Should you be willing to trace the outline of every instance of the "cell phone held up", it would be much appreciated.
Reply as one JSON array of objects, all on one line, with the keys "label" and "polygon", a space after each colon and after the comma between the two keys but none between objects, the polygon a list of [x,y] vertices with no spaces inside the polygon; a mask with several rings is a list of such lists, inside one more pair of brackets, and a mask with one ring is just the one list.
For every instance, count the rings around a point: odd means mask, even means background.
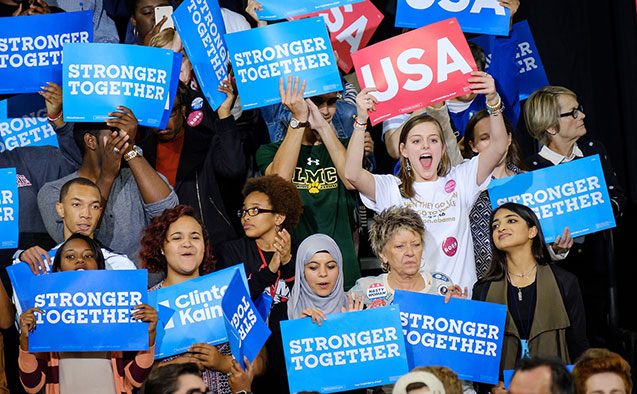
[{"label": "cell phone held up", "polygon": [[159,6],[155,8],[155,23],[156,25],[160,23],[165,15],[167,19],[160,29],[162,31],[168,28],[174,28],[173,21],[171,16],[173,12],[172,6]]}]

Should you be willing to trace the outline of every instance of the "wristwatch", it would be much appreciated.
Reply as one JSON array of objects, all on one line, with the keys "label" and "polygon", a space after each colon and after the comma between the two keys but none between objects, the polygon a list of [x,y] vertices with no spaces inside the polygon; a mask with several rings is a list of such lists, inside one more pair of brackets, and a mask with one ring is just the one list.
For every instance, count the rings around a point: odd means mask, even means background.
[{"label": "wristwatch", "polygon": [[242,390],[235,393],[236,394],[252,394],[252,392],[244,390]]},{"label": "wristwatch", "polygon": [[289,124],[290,126],[291,127],[295,129],[304,128],[308,126],[309,124],[309,122],[301,122],[297,119],[293,117],[292,117]]},{"label": "wristwatch", "polygon": [[141,149],[137,145],[133,145],[133,148],[127,153],[124,156],[125,161],[127,162],[138,156],[143,156],[143,153]]}]

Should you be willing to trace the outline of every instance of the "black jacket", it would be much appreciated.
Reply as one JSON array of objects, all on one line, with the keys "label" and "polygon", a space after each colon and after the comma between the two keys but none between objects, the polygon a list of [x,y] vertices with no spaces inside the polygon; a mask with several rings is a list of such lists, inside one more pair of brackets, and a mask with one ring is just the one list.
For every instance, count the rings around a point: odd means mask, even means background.
[{"label": "black jacket", "polygon": [[[185,135],[176,178],[175,190],[181,204],[190,205],[194,210],[197,217],[202,220],[210,236],[211,243],[216,244],[223,241],[237,238],[237,230],[238,222],[235,217],[228,214],[224,205],[218,181],[219,176],[232,179],[242,182],[245,176],[245,158],[240,139],[236,132],[234,118],[231,116],[225,119],[215,121],[214,135],[206,135],[186,125],[184,131]],[[158,141],[157,136],[150,134],[138,144],[142,148],[144,156],[152,166],[156,168],[157,145]]]},{"label": "black jacket", "polygon": [[[570,359],[572,361],[576,360],[589,346],[586,334],[586,321],[584,307],[580,290],[577,278],[569,272],[553,264],[548,264],[555,278],[568,318],[570,325],[566,329],[566,342]],[[479,281],[474,286],[472,300],[485,301],[493,281]],[[534,316],[539,316],[543,312],[536,309]],[[552,356],[561,357],[557,353]],[[506,278],[501,279],[506,281]]]}]

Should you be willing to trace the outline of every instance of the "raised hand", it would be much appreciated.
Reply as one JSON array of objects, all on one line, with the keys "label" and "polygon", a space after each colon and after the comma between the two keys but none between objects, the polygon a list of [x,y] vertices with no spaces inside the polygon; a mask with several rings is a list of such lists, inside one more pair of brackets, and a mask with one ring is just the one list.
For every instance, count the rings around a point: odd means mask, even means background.
[{"label": "raised hand", "polygon": [[282,76],[279,81],[279,90],[282,104],[291,111],[293,117],[301,122],[308,122],[309,111],[308,107],[303,97],[306,85],[305,79],[303,80],[299,87],[299,77],[292,78],[292,76],[288,76],[287,83],[285,85]]},{"label": "raised hand", "polygon": [[302,311],[300,315],[300,318],[308,317],[312,317],[312,322],[317,324],[321,326],[323,320],[327,320],[325,313],[320,310],[316,308],[307,308]]},{"label": "raised hand", "polygon": [[496,105],[498,100],[495,85],[494,79],[487,73],[483,71],[475,71],[471,72],[472,77],[467,80],[471,83],[470,88],[474,93],[480,94],[484,94],[486,97],[487,103],[491,105]]},{"label": "raised hand", "polygon": [[52,266],[52,261],[47,251],[42,248],[38,246],[34,246],[27,249],[22,252],[19,257],[20,260],[27,263],[30,267],[32,271],[35,275],[44,274],[48,273]]}]

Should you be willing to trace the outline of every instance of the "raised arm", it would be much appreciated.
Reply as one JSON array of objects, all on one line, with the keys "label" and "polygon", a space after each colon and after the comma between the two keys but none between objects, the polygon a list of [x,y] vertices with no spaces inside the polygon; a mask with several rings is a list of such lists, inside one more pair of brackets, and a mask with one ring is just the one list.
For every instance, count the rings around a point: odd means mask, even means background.
[{"label": "raised arm", "polygon": [[305,99],[309,111],[309,115],[308,119],[310,124],[311,129],[317,131],[323,143],[328,151],[337,171],[338,176],[348,190],[354,190],[353,186],[345,177],[346,149],[338,138],[330,125],[323,117],[318,108],[310,99]]},{"label": "raised arm", "polygon": [[366,125],[368,120],[368,110],[374,110],[377,99],[368,93],[377,89],[369,87],[362,90],[358,95],[356,100],[357,106],[357,119],[354,126],[354,130],[349,142],[346,155],[344,174],[348,182],[361,193],[371,200],[375,201],[375,180],[371,173],[364,169],[362,165],[364,154],[364,143],[366,127],[361,126]]},{"label": "raised arm", "polygon": [[137,131],[137,121],[131,110],[123,106],[117,106],[118,112],[108,113],[115,118],[106,120],[106,124],[111,127],[115,127],[120,130],[119,136],[129,135],[128,144],[124,149],[120,149],[130,168],[134,176],[143,200],[145,204],[151,204],[168,198],[172,191],[168,185],[150,165],[142,155],[138,154],[132,154],[135,139]]},{"label": "raised arm", "polygon": [[226,93],[227,97],[221,104],[217,110],[218,120],[215,121],[215,133],[211,140],[211,144],[205,161],[204,166],[213,165],[216,173],[228,178],[236,178],[244,176],[246,171],[246,161],[242,143],[236,128],[236,124],[234,118],[230,112],[235,102],[234,84],[224,80],[222,86],[218,86],[219,91]]},{"label": "raised arm", "polygon": [[[290,125],[283,141],[277,151],[272,162],[266,168],[265,175],[272,175],[276,174],[287,180],[291,180],[297,163],[305,128],[294,128]],[[287,80],[287,85],[284,87],[283,77],[279,81],[279,89],[282,103],[291,111],[292,117],[302,123],[308,122],[309,110],[303,96],[306,84],[304,80],[299,86],[299,78],[297,77],[293,80],[290,75]]]},{"label": "raised arm", "polygon": [[488,147],[483,150],[479,155],[478,171],[477,173],[476,182],[479,186],[487,179],[504,156],[507,150],[508,138],[502,115],[503,106],[502,101],[495,88],[495,84],[493,78],[485,72],[479,71],[474,71],[468,81],[471,83],[470,88],[476,93],[481,94],[485,94],[487,106],[490,113],[491,141]]}]

